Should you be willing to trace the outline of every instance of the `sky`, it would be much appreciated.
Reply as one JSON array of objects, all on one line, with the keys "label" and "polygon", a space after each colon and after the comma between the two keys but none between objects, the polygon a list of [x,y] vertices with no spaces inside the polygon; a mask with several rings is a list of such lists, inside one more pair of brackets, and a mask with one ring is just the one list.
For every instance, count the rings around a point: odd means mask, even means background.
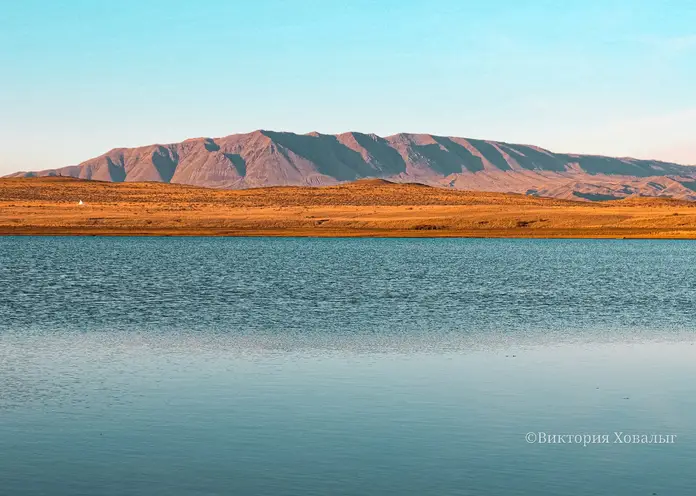
[{"label": "sky", "polygon": [[216,137],[262,129],[282,131],[336,133],[351,131],[388,135],[402,132],[425,133],[533,144],[555,151],[653,158],[696,165],[696,3],[692,0],[534,0],[381,0],[189,1],[165,0],[76,1],[0,0],[0,174],[72,165],[116,148],[175,142],[194,137]]}]

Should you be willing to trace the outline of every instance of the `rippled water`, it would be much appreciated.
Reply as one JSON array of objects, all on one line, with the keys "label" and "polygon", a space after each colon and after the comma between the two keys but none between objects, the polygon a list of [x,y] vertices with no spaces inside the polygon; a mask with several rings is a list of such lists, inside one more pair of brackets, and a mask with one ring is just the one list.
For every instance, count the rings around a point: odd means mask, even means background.
[{"label": "rippled water", "polygon": [[[282,494],[426,494],[613,495],[694,494],[696,449],[696,346],[696,243],[675,241],[137,238],[0,238],[0,494]],[[677,435],[670,444],[619,444],[527,443],[528,432],[571,435],[623,433]]]}]

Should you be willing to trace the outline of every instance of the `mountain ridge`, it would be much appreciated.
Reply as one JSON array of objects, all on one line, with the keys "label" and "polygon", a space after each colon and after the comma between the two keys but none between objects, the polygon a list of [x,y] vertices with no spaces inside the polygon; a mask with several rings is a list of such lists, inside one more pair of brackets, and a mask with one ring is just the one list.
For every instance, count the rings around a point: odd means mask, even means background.
[{"label": "mountain ridge", "polygon": [[696,167],[664,161],[552,152],[541,147],[496,141],[417,133],[400,133],[384,137],[352,131],[334,135],[315,132],[304,134],[266,130],[216,138],[192,138],[177,143],[155,144],[132,148],[116,148],[77,165],[31,172],[18,172],[5,177],[65,176],[115,182],[150,181],[231,189],[273,186],[317,186],[338,184],[365,178],[380,178],[398,182],[417,182],[433,186],[476,191],[508,192],[575,200],[607,200],[637,196],[668,197],[696,201]]}]

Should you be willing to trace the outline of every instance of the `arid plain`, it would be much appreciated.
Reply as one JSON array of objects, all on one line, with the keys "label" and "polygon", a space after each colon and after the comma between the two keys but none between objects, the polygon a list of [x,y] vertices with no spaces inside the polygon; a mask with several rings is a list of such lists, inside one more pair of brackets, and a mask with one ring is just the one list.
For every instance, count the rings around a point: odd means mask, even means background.
[{"label": "arid plain", "polygon": [[226,190],[157,183],[115,183],[57,177],[9,178],[0,180],[0,235],[196,235],[225,236],[476,237],[551,238],[696,238],[696,202],[656,198],[633,198],[604,202],[579,202],[511,194],[458,191],[413,184],[398,184],[380,180],[367,180],[326,187],[279,187],[238,190]]}]

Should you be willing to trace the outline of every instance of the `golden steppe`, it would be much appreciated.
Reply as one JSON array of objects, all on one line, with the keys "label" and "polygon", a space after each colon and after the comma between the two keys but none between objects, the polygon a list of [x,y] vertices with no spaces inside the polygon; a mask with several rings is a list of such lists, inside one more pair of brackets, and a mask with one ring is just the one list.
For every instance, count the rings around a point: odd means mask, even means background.
[{"label": "golden steppe", "polygon": [[597,203],[567,201],[512,194],[472,192],[436,188],[415,184],[400,184],[377,180],[367,180],[327,187],[277,187],[241,190],[224,190],[158,183],[116,183],[80,180],[61,177],[0,179],[0,235],[141,235],[280,236],[451,237],[572,238],[696,238],[696,203],[662,198],[633,198]]}]

